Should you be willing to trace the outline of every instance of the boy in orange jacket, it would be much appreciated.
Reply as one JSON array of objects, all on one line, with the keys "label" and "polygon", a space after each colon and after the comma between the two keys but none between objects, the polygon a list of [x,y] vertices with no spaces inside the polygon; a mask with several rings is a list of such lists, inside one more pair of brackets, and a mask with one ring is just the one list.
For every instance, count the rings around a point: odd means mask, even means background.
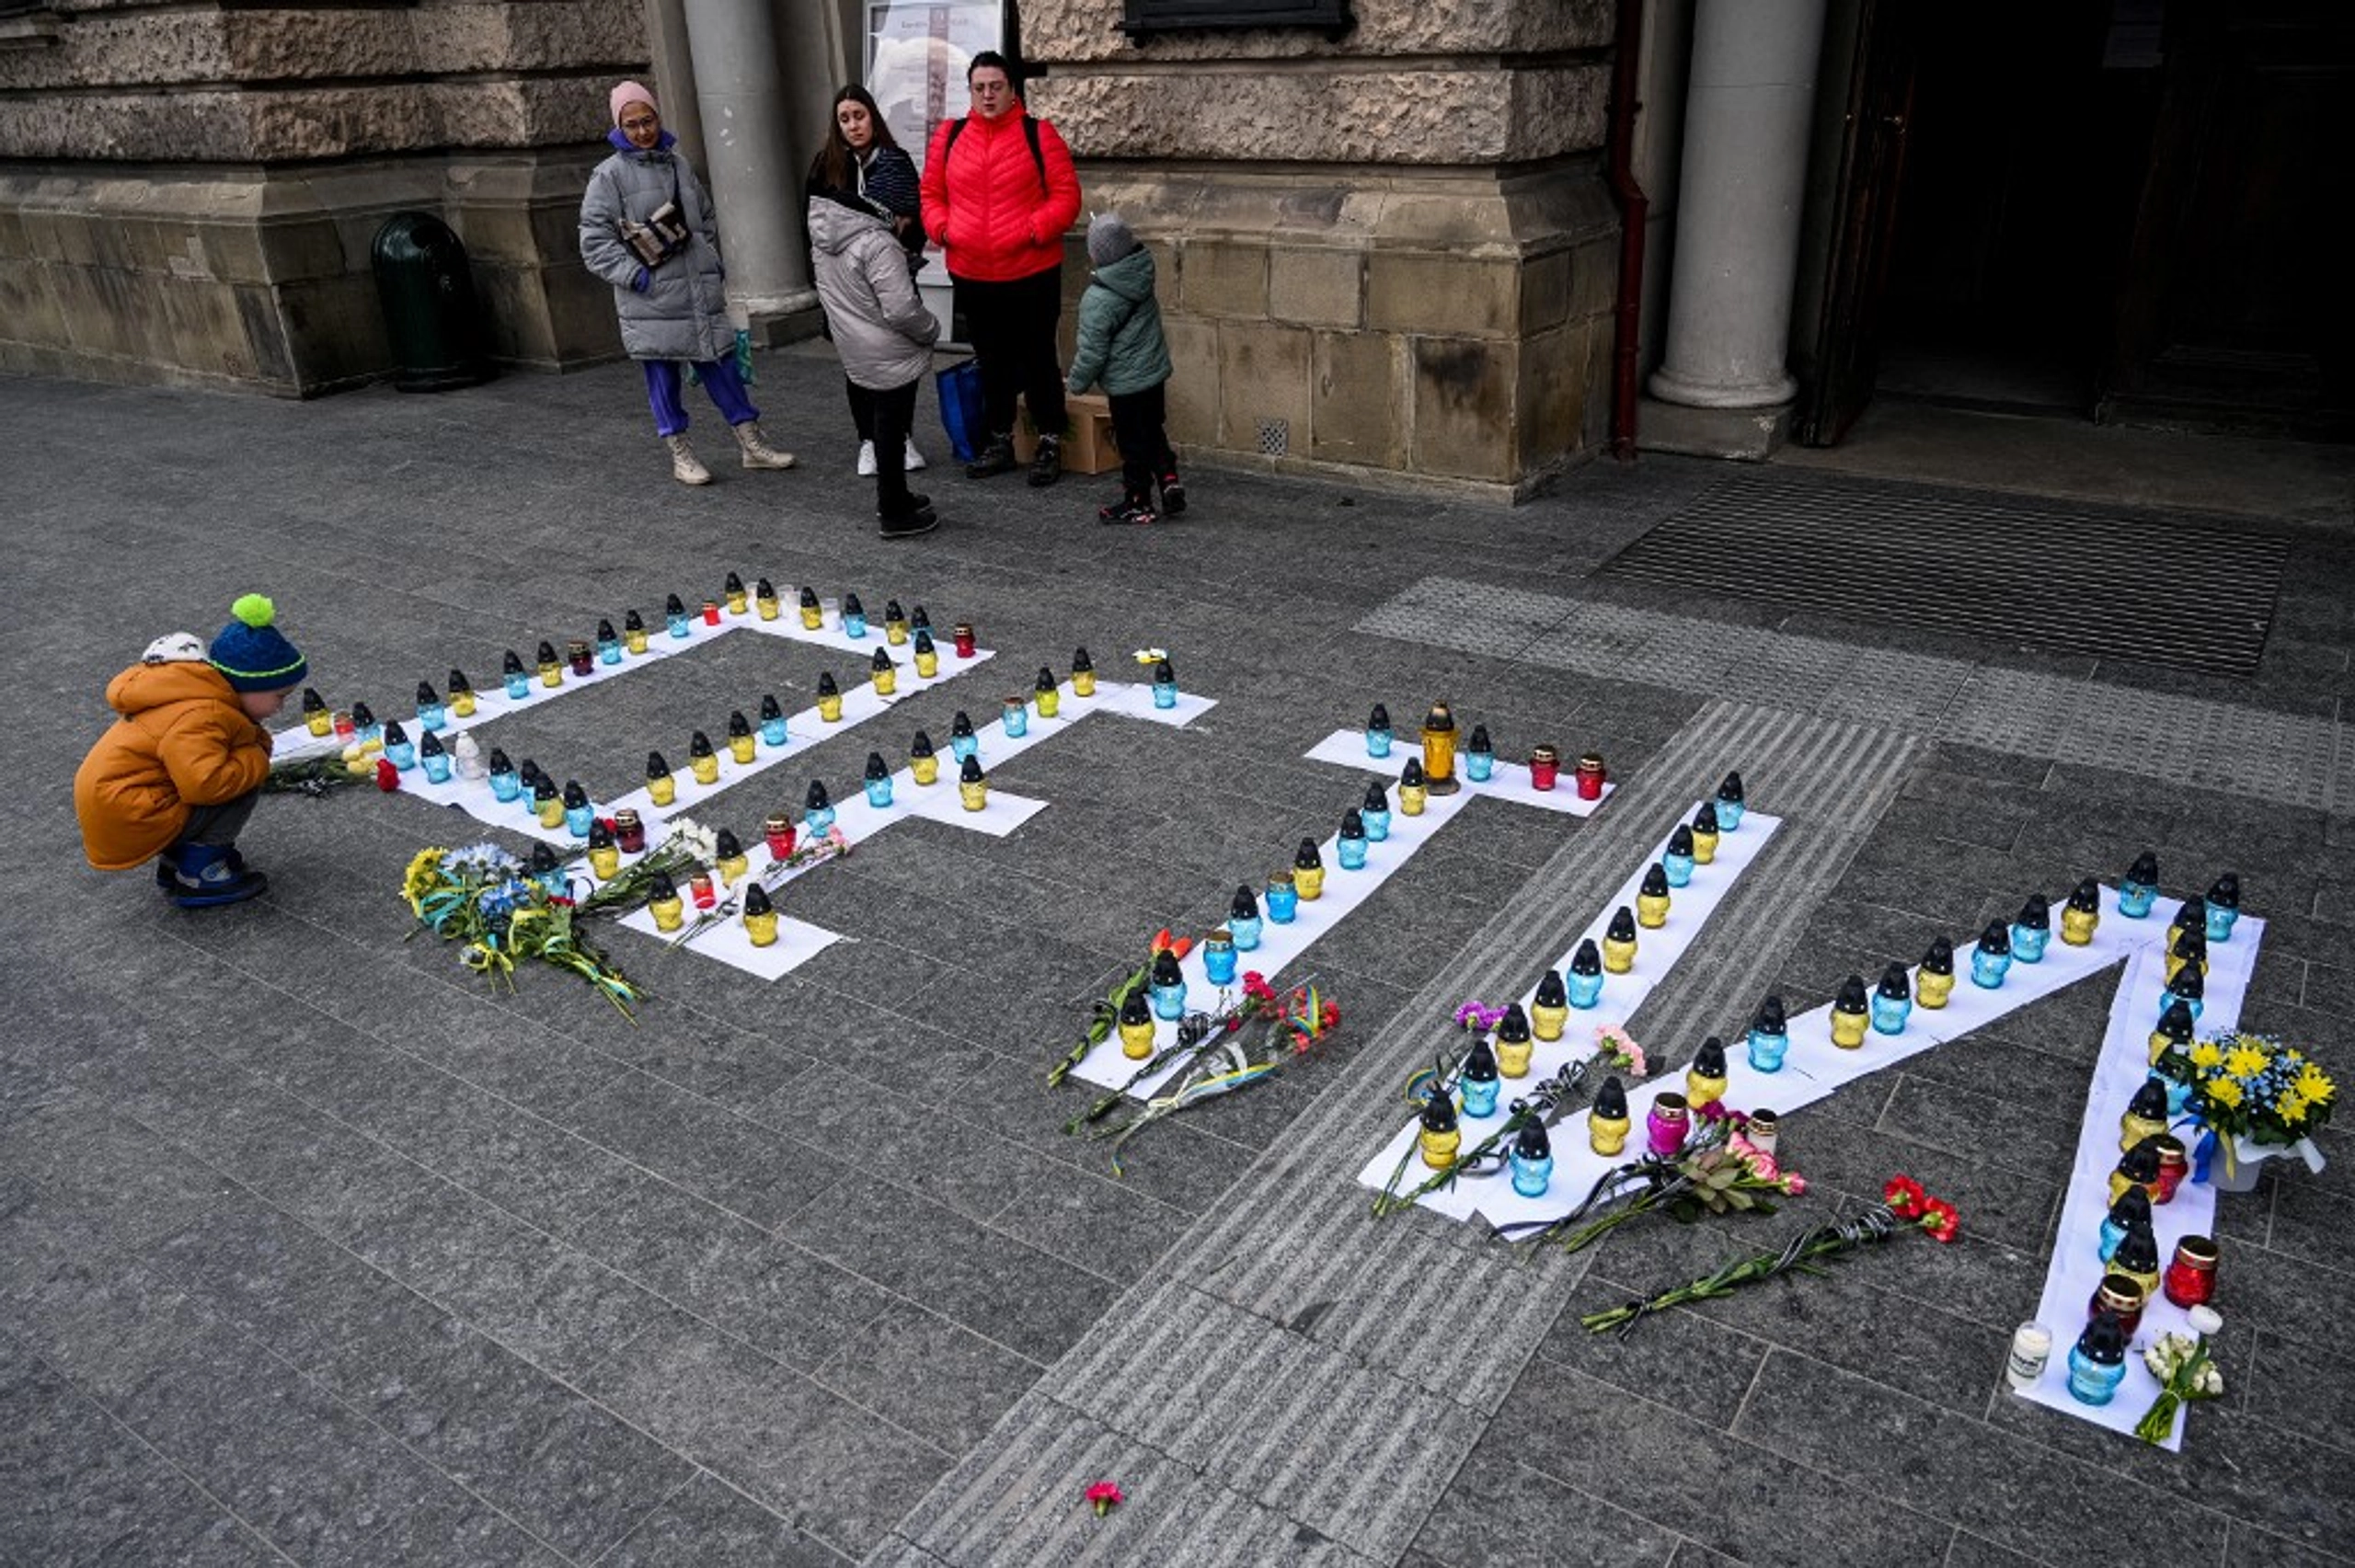
[{"label": "boy in orange jacket", "polygon": [[155,858],[157,884],[182,908],[206,908],[243,901],[263,892],[267,878],[247,867],[235,844],[271,769],[271,737],[259,722],[276,714],[308,671],[305,658],[273,626],[274,606],[267,597],[248,593],[233,605],[234,619],[206,649],[186,633],[153,643],[140,662],[114,677],[107,690],[108,704],[121,715],[88,753],[75,776],[75,799],[87,858],[98,870],[126,870]]}]

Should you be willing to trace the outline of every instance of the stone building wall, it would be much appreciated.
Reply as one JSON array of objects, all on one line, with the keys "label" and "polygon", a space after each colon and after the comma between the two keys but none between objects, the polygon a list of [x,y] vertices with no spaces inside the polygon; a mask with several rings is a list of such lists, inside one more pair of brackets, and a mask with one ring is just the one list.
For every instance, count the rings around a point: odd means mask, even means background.
[{"label": "stone building wall", "polygon": [[[1298,471],[1342,470],[1485,494],[1518,494],[1602,441],[1606,422],[1618,221],[1601,177],[1614,7],[1600,0],[1358,0],[1356,29],[1338,40],[1294,29],[1159,35],[1133,46],[1120,29],[1120,0],[1024,0],[1023,52],[1047,73],[1027,89],[1032,109],[1055,120],[1079,154],[1090,210],[1119,210],[1155,249],[1176,373],[1169,392],[1173,439],[1233,460]],[[1065,276],[1075,294],[1087,267],[1075,233]]]},{"label": "stone building wall", "polygon": [[407,4],[302,4],[217,10],[145,0],[55,0],[0,18],[0,368],[104,378],[231,383],[301,396],[370,379],[391,367],[368,257],[376,228],[396,211],[437,212],[468,244],[492,355],[508,362],[552,367],[617,352],[609,297],[579,266],[574,232],[580,185],[599,155],[609,82],[647,63],[640,0],[419,0]]}]

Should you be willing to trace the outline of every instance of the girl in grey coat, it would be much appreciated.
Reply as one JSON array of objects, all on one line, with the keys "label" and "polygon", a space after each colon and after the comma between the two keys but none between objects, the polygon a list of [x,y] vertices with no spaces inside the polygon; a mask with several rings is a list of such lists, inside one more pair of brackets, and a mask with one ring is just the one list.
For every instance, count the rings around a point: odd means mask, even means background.
[{"label": "girl in grey coat", "polygon": [[808,201],[813,276],[846,380],[872,400],[879,529],[887,539],[928,532],[938,524],[926,497],[910,493],[903,465],[903,452],[918,391],[939,326],[913,285],[907,258],[885,212],[854,191],[829,187],[812,180]]},{"label": "girl in grey coat", "polygon": [[673,150],[675,138],[662,128],[652,93],[636,81],[615,86],[608,100],[615,125],[607,137],[616,150],[593,171],[581,204],[579,233],[581,255],[590,270],[614,286],[625,351],[642,362],[657,432],[671,451],[673,476],[685,485],[707,485],[712,477],[685,441],[688,418],[681,400],[679,361],[695,365],[700,382],[732,429],[747,469],[784,469],[794,465],[794,456],[768,446],[734,361],[734,328],[727,312],[718,237],[707,196],[693,170]]}]

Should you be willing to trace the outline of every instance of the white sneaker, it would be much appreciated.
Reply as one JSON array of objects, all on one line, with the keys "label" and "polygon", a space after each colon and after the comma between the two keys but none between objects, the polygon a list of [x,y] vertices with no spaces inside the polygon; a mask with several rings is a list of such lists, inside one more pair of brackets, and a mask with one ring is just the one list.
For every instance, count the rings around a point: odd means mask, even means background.
[{"label": "white sneaker", "polygon": [[904,452],[903,471],[913,472],[924,469],[927,466],[926,462],[911,439],[905,445]]},{"label": "white sneaker", "polygon": [[860,476],[874,476],[878,470],[875,444],[872,441],[861,441],[856,464],[856,474]]}]

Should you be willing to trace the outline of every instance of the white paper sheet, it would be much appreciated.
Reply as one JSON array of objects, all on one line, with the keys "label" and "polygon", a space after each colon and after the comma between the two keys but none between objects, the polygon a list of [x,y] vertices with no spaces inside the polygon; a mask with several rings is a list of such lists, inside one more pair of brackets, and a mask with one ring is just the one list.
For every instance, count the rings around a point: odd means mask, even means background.
[{"label": "white paper sheet", "polygon": [[[2088,1319],[2088,1305],[2106,1270],[2099,1255],[2099,1230],[2109,1207],[2108,1179],[2121,1155],[2119,1119],[2150,1071],[2147,1039],[2160,1017],[2159,999],[2165,988],[2165,922],[2155,915],[2135,925],[2136,944],[2117,992],[2093,1081],[2037,1317],[2053,1334],[2052,1355],[2039,1381],[2016,1394],[2119,1432],[2131,1434],[2162,1391],[2141,1356],[2165,1332],[2189,1333],[2186,1311],[2154,1294],[2131,1338],[2126,1379],[2109,1405],[2087,1406],[2068,1392],[2067,1356]],[[2255,966],[2266,922],[2244,914],[2226,943],[2211,944],[2204,1005],[2197,1022],[2200,1038],[2234,1027]],[[2185,1179],[2169,1203],[2153,1207],[2154,1230],[2163,1270],[2184,1235],[2211,1236],[2218,1195],[2211,1185]],[[2165,1448],[2179,1449],[2185,1421],[2180,1412]],[[2219,1272],[2227,1286],[2221,1298],[2228,1308],[2231,1263],[2227,1256]],[[2176,1131],[2195,1145],[2197,1127],[2178,1121]]]},{"label": "white paper sheet", "polygon": [[[1555,790],[1540,791],[1533,786],[1528,767],[1499,758],[1488,782],[1474,782],[1465,773],[1459,750],[1456,773],[1465,795],[1492,798],[1580,817],[1592,816],[1616,789],[1615,784],[1605,781],[1601,798],[1591,801],[1580,798],[1572,782],[1574,769],[1565,768]],[[1308,759],[1371,771],[1394,784],[1408,758],[1420,759],[1420,745],[1396,741],[1388,758],[1375,759],[1367,752],[1362,730],[1341,729],[1321,740],[1305,754]]]},{"label": "white paper sheet", "polygon": [[[1495,1114],[1486,1118],[1464,1117],[1461,1126],[1466,1150],[1503,1125],[1517,1086],[1534,1084],[1594,1052],[1597,1025],[1625,1023],[1681,958],[1743,872],[1755,862],[1780,824],[1778,818],[1750,810],[1736,831],[1722,834],[1713,864],[1695,866],[1690,885],[1673,891],[1668,925],[1660,931],[1639,932],[1636,968],[1626,976],[1607,976],[1597,1008],[1572,1011],[1560,1041],[1535,1043],[1529,1077],[1504,1081]],[[1570,1211],[1604,1171],[1635,1156],[1598,1157],[1586,1146],[1583,1112],[1571,1111],[1554,1131],[1555,1176],[1546,1194],[1532,1199],[1515,1194],[1505,1174],[1466,1178],[1421,1196],[1419,1203],[1454,1219],[1468,1219],[1476,1212],[1498,1223],[1551,1219]],[[1564,969],[1582,940],[1600,942],[1612,915],[1622,905],[1632,907],[1644,871],[1663,856],[1672,826],[1552,967]],[[1411,1120],[1360,1171],[1359,1182],[1380,1192],[1415,1142],[1419,1127]],[[1628,1084],[1633,1127],[1631,1142],[1642,1137],[1644,1113],[1658,1084]],[[1401,1180],[1402,1188],[1419,1185],[1429,1172],[1417,1159]],[[1535,979],[1517,999],[1526,1011],[1534,996]],[[1699,801],[1676,820],[1688,823]],[[1603,1080],[1594,1075],[1586,1086],[1589,1094]],[[1740,1053],[1729,1047],[1729,1069]]]}]

